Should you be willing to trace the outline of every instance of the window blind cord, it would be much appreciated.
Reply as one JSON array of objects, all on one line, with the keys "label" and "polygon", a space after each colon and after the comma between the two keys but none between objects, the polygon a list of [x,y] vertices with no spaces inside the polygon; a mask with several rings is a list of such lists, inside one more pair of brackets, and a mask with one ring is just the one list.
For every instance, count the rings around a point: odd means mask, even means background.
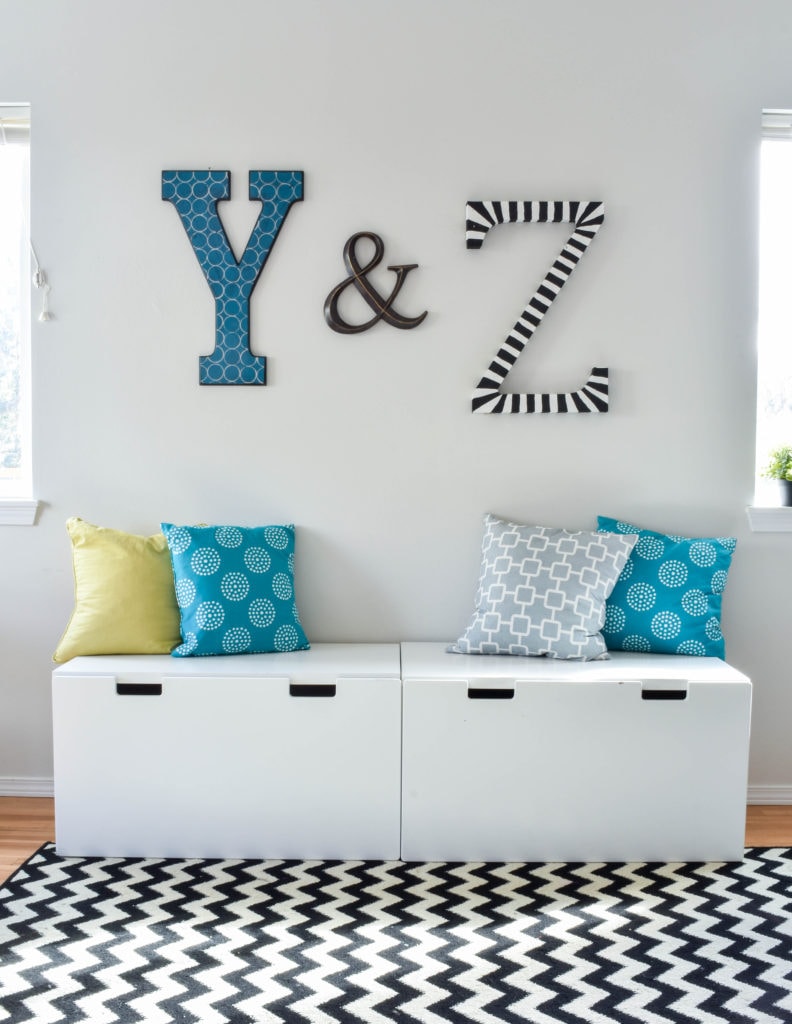
[{"label": "window blind cord", "polygon": [[49,309],[49,293],[51,289],[45,272],[40,265],[31,239],[30,244],[30,249],[34,265],[33,282],[36,288],[43,291],[41,312],[38,317],[39,321],[44,322],[51,321],[53,317]]}]

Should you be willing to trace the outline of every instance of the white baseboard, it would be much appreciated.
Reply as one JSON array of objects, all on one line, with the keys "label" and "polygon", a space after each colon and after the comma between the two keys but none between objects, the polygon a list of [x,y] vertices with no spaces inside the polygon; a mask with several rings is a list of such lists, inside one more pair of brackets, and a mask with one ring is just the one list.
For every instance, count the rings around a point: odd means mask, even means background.
[{"label": "white baseboard", "polygon": [[52,778],[42,777],[0,777],[0,796],[31,797],[52,797],[54,792],[54,783]]},{"label": "white baseboard", "polygon": [[748,796],[747,803],[751,805],[783,805],[792,804],[792,785],[757,785],[748,787]]},{"label": "white baseboard", "polygon": [[[0,796],[52,797],[54,790],[53,778],[43,777],[0,777]],[[748,787],[747,800],[748,805],[792,805],[792,785],[756,785]]]}]

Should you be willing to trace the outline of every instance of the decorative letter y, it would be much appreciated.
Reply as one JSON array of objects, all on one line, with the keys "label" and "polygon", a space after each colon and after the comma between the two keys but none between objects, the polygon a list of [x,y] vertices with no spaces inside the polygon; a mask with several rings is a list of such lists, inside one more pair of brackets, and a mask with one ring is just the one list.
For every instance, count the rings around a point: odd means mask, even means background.
[{"label": "decorative letter y", "polygon": [[303,173],[299,171],[249,171],[249,198],[263,204],[240,261],[235,258],[217,209],[217,201],[230,199],[230,173],[226,171],[162,171],[162,197],[176,208],[215,301],[216,334],[214,352],[199,359],[199,380],[201,385],[266,385],[266,358],[251,354],[249,299],[292,204],[303,199]]}]

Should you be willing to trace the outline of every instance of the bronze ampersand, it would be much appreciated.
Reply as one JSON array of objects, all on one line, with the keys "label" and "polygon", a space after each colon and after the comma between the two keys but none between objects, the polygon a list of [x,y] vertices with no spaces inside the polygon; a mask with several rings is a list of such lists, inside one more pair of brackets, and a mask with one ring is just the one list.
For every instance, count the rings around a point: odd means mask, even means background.
[{"label": "bronze ampersand", "polygon": [[[392,326],[402,329],[414,328],[426,319],[427,311],[415,317],[405,317],[392,308],[409,271],[417,268],[417,264],[388,266],[398,276],[395,285],[388,298],[383,298],[367,279],[366,275],[379,265],[384,255],[384,245],[381,237],[375,233],[362,231],[352,235],[344,245],[343,256],[349,276],[331,291],[324,304],[324,314],[327,324],[335,331],[346,334],[361,333],[382,320]],[[350,285],[354,286],[375,314],[371,319],[360,324],[350,324],[341,317],[338,310],[338,302],[343,291]],[[362,238],[374,244],[374,254],[365,266],[361,266],[356,254],[356,247]]]}]

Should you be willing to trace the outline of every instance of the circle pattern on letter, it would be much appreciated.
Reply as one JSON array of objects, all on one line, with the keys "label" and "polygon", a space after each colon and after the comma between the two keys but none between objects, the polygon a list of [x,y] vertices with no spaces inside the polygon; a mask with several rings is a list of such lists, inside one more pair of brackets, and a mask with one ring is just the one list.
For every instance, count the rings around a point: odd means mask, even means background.
[{"label": "circle pattern on letter", "polygon": [[265,384],[265,357],[253,355],[249,349],[251,293],[291,204],[303,198],[303,172],[250,170],[248,177],[248,197],[261,202],[261,208],[244,250],[238,260],[230,248],[218,210],[218,202],[231,197],[230,171],[206,170],[167,170],[162,172],[162,199],[174,204],[215,301],[215,347],[212,353],[199,358],[199,378],[201,384]]}]

